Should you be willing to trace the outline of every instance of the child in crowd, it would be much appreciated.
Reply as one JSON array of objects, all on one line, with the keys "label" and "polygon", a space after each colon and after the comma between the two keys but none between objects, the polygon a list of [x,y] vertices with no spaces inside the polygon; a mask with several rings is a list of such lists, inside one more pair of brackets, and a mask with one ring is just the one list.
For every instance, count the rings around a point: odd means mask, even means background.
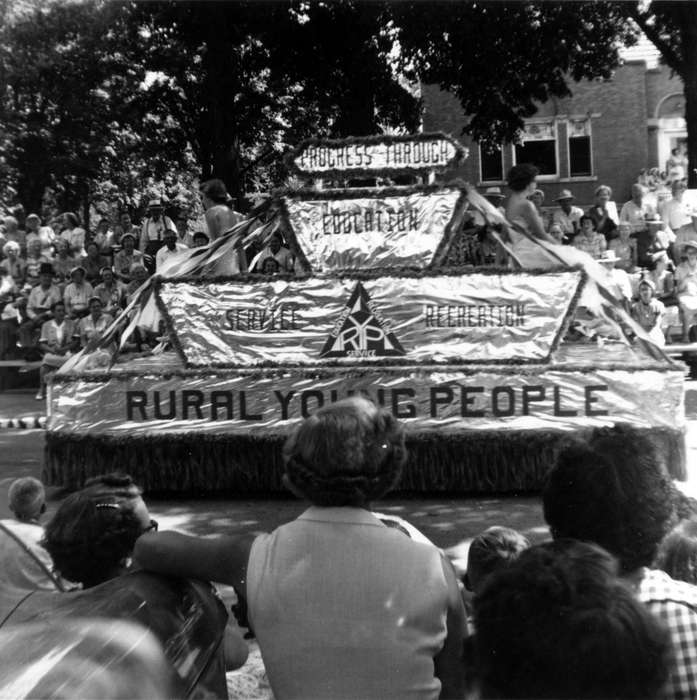
[{"label": "child in crowd", "polygon": [[683,581],[693,585],[697,585],[697,519],[683,520],[664,538],[659,547],[655,564],[657,568],[666,572],[672,579]]},{"label": "child in crowd", "polygon": [[631,232],[631,226],[624,222],[619,224],[618,231],[618,237],[611,240],[607,247],[614,252],[618,259],[615,265],[616,268],[621,269],[628,273],[633,272],[637,264],[637,244],[635,239],[630,238]]},{"label": "child in crowd", "polygon": [[654,298],[655,286],[652,280],[648,279],[642,279],[638,288],[639,300],[631,304],[631,315],[657,345],[661,346],[665,345],[665,340],[662,329],[662,319],[665,312],[665,307],[662,302]]},{"label": "child in crowd", "polygon": [[676,291],[682,319],[683,331],[683,342],[689,342],[689,332],[697,312],[697,241],[687,241],[684,246],[684,250],[687,260],[678,265],[675,276],[677,287]]},{"label": "child in crowd", "polygon": [[37,479],[32,477],[23,477],[13,481],[8,492],[8,505],[15,519],[0,520],[0,584],[28,590],[40,589],[53,591],[64,590],[59,578],[53,574],[53,561],[41,544],[45,532],[39,522],[46,509],[44,485]]}]

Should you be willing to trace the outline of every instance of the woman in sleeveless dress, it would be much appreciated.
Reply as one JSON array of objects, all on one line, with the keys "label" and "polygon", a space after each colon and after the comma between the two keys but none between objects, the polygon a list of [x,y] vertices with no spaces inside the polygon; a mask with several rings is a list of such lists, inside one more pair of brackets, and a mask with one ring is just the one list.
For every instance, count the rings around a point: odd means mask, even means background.
[{"label": "woman in sleeveless dress", "polygon": [[[556,244],[556,240],[545,232],[544,224],[534,205],[528,198],[536,189],[537,184],[536,180],[539,170],[531,164],[519,164],[510,169],[507,176],[507,183],[512,192],[508,199],[506,210],[506,217],[510,223],[527,231],[530,236]],[[549,266],[550,262],[543,249],[513,226],[509,228],[512,252],[522,268],[536,268]]]},{"label": "woman in sleeveless dress", "polygon": [[[200,188],[202,203],[205,210],[205,217],[209,238],[211,242],[217,239],[241,221],[243,217],[232,209],[229,205],[230,197],[223,182],[219,179],[212,179],[203,183]],[[222,275],[236,274],[247,270],[246,259],[244,252],[235,250],[226,255],[215,263],[213,270],[206,270],[207,274]]]},{"label": "woman in sleeveless dress", "polygon": [[398,530],[387,526],[369,510],[370,501],[381,497],[397,483],[407,456],[402,425],[390,414],[363,398],[353,397],[322,408],[299,425],[283,447],[285,486],[312,504],[301,516],[268,534],[251,537],[196,538],[176,533],[145,534],[138,542],[134,558],[144,568],[161,573],[229,583],[246,593],[249,619],[257,637],[274,697],[278,700],[316,698],[434,699],[441,697],[463,697],[462,647],[466,625],[463,605],[453,568],[434,545],[415,541]]}]

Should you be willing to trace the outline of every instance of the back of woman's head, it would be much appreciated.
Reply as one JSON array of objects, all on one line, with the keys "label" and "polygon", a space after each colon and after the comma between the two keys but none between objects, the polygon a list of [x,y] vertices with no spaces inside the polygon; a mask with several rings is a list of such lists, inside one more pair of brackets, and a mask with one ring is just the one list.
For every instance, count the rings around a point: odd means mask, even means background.
[{"label": "back of woman's head", "polygon": [[697,584],[697,519],[682,520],[675,528],[668,533],[659,546],[655,562],[655,566],[669,574],[674,579],[684,581],[693,585]]},{"label": "back of woman's head", "polygon": [[140,499],[140,490],[128,476],[107,475],[90,481],[84,489],[68,496],[61,504],[45,530],[44,546],[52,557],[55,567],[62,577],[81,584],[86,588],[96,585],[116,576],[132,553],[136,540],[144,531],[143,523],[134,510]]},{"label": "back of woman's head", "polygon": [[212,179],[203,183],[200,187],[200,192],[214,202],[218,204],[226,204],[229,200],[229,195],[223,181],[219,179]]},{"label": "back of woman's head", "polygon": [[397,483],[407,456],[402,425],[389,413],[377,407],[366,399],[353,397],[328,406],[303,421],[289,437],[283,449],[285,468],[284,483],[295,493],[320,506],[364,506],[383,495]]},{"label": "back of woman's head", "polygon": [[507,175],[507,183],[510,189],[517,192],[523,191],[531,183],[536,179],[539,171],[534,165],[527,163],[523,163],[514,166],[510,169]]}]

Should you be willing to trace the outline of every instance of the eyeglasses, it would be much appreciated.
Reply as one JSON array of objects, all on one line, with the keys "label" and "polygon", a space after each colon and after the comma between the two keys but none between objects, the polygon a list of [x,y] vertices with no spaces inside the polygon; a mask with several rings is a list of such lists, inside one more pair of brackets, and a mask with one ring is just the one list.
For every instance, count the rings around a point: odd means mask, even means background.
[{"label": "eyeglasses", "polygon": [[143,530],[143,534],[150,532],[157,532],[159,527],[159,526],[158,522],[152,519],[149,522],[149,526]]}]

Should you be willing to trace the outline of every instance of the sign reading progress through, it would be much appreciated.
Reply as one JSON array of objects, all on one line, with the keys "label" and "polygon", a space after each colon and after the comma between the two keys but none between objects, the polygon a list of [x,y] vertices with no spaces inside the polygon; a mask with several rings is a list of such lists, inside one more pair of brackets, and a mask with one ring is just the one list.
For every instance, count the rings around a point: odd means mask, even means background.
[{"label": "sign reading progress through", "polygon": [[441,172],[460,163],[467,155],[466,150],[457,142],[441,132],[401,136],[380,136],[334,140],[309,139],[303,142],[286,157],[289,167],[302,175],[318,177],[375,176],[385,176],[403,174],[416,174],[429,171]]}]

